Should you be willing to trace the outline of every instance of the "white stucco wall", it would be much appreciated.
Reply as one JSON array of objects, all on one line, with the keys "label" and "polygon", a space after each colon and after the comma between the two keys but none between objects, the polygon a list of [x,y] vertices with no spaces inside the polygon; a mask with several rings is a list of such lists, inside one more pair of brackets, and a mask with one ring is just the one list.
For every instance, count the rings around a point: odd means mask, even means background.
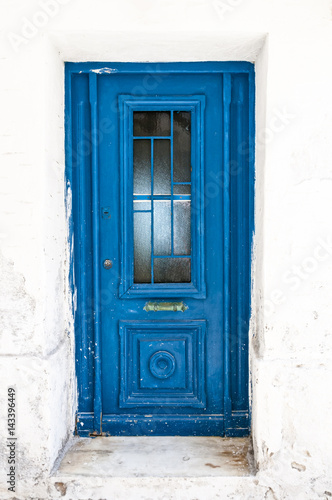
[{"label": "white stucco wall", "polygon": [[[332,497],[332,440],[330,434],[332,403],[332,308],[332,145],[332,57],[331,0],[112,0],[28,0],[1,0],[1,126],[0,139],[1,169],[0,345],[1,355],[0,372],[1,498],[6,498],[6,405],[7,387],[14,384],[17,388],[18,440],[19,498],[53,498],[57,496],[48,478],[55,460],[73,431],[75,404],[74,352],[71,298],[68,282],[69,263],[68,234],[64,182],[63,61],[167,61],[248,60],[256,63],[257,95],[256,229],[254,259],[253,308],[251,330],[252,414],[254,450],[258,471],[249,488],[231,479],[220,483],[219,498],[315,499]],[[168,483],[169,498],[195,498],[195,490],[176,489],[175,481]],[[114,491],[123,491],[120,481]],[[160,497],[164,494],[161,480]]]}]

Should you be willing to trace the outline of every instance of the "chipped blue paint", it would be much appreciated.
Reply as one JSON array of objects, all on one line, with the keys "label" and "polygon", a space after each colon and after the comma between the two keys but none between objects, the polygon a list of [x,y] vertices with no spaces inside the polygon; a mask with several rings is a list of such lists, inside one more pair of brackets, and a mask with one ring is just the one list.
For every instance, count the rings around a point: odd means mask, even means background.
[{"label": "chipped blue paint", "polygon": [[[67,180],[73,192],[72,228],[74,239],[73,281],[77,290],[76,333],[76,366],[78,385],[78,434],[84,436],[103,432],[107,435],[211,435],[244,436],[250,431],[248,380],[248,336],[250,309],[250,268],[253,227],[254,161],[254,68],[252,64],[239,62],[220,63],[66,63],[66,162]],[[130,124],[126,115],[120,121],[117,110],[119,94],[121,102],[150,109],[168,106],[170,110],[206,101],[194,118],[193,149],[193,198],[196,202],[192,221],[193,247],[193,279],[191,284],[138,286],[132,283],[132,248],[130,200],[132,155],[128,147]],[[185,301],[189,308],[182,312],[164,310],[149,312],[144,310],[147,297],[152,302]],[[111,259],[114,265],[108,271],[101,266],[105,259]]]},{"label": "chipped blue paint", "polygon": [[96,69],[92,69],[91,71],[92,73],[101,74],[110,74],[118,72],[118,69],[103,67],[104,68]]}]

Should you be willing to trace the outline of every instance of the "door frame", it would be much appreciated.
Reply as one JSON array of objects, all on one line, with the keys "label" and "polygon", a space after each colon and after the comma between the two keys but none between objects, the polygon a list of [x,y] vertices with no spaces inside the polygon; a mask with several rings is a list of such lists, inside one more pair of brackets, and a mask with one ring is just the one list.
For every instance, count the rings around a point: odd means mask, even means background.
[{"label": "door frame", "polygon": [[[232,207],[230,179],[232,175],[230,163],[230,133],[224,133],[223,142],[223,156],[224,176],[214,183],[222,196],[223,212],[223,255],[223,317],[224,341],[224,406],[225,436],[246,436],[250,430],[250,406],[247,411],[232,411],[231,388],[231,352],[234,345],[231,330],[232,319],[231,298],[234,294],[238,297],[245,293],[248,301],[249,313],[245,327],[241,326],[237,335],[248,336],[249,330],[251,287],[251,260],[254,223],[255,119],[255,73],[253,64],[246,62],[190,62],[168,63],[65,63],[65,135],[66,177],[73,193],[72,214],[70,220],[70,228],[73,259],[71,267],[71,280],[76,290],[75,327],[76,365],[76,373],[78,385],[78,410],[76,418],[76,432],[81,436],[102,435],[101,366],[100,301],[99,217],[108,213],[100,214],[98,187],[99,172],[98,157],[98,137],[91,137],[89,143],[90,148],[89,155],[83,153],[81,157],[82,162],[91,161],[92,193],[92,237],[94,251],[92,257],[92,272],[93,302],[87,310],[81,307],[87,302],[84,296],[85,282],[84,273],[79,273],[80,263],[84,259],[85,219],[84,204],[80,203],[86,194],[84,190],[84,169],[79,169],[73,157],[74,150],[72,100],[72,75],[85,74],[88,79],[90,92],[91,130],[98,130],[97,101],[97,79],[98,75],[122,72],[130,74],[146,73],[145,84],[140,90],[145,95],[151,95],[154,81],[158,81],[161,73],[223,73],[224,131],[230,131],[231,107],[232,74],[241,73],[248,73],[249,91],[249,127],[247,151],[248,184],[243,192],[245,200],[239,202],[237,207]],[[236,290],[231,290],[231,210],[241,214],[245,206],[248,211],[248,230],[246,247],[239,250],[242,258],[246,260],[249,286],[246,290],[238,286]],[[93,318],[93,340],[94,356],[91,366],[91,360],[88,330],[88,317]],[[79,133],[84,134],[84,121],[87,113],[83,109],[78,119],[81,125]],[[83,402],[88,399],[93,400],[93,411],[87,411]],[[92,370],[93,374],[93,388],[89,382],[87,373]],[[244,156],[238,148],[239,161],[244,161]],[[86,138],[82,135],[81,140],[78,144],[82,146]]]}]

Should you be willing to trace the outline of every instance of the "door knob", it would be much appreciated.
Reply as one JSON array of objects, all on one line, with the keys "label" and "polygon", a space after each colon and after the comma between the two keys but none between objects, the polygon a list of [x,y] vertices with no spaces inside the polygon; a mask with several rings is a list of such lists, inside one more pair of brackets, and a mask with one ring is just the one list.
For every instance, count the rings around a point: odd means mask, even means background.
[{"label": "door knob", "polygon": [[107,259],[105,259],[103,263],[103,267],[106,269],[111,269],[113,264],[111,260]]}]

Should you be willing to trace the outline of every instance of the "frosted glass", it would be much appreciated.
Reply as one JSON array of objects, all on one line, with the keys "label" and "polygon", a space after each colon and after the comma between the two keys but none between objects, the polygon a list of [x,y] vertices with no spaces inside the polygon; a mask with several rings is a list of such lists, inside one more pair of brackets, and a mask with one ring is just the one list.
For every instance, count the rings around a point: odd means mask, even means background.
[{"label": "frosted glass", "polygon": [[191,262],[190,258],[168,258],[162,259],[154,258],[154,283],[187,283],[191,281]]},{"label": "frosted glass", "polygon": [[191,201],[174,201],[174,254],[179,255],[191,255]]},{"label": "frosted glass", "polygon": [[174,186],[173,184],[173,193],[176,194],[191,194],[191,185],[184,185],[178,184],[180,185],[175,184]]},{"label": "frosted glass", "polygon": [[145,211],[151,210],[151,202],[149,201],[145,201],[138,200],[134,201],[134,211],[143,210],[147,210]]},{"label": "frosted glass", "polygon": [[153,206],[153,212],[154,216],[153,221],[153,228],[154,250],[154,255],[171,255],[171,201],[154,201]]},{"label": "frosted glass", "polygon": [[139,112],[137,111],[133,113],[133,130],[134,136],[170,136],[170,111],[145,111]]},{"label": "frosted glass", "polygon": [[185,112],[174,112],[173,117],[173,143],[174,147],[173,156],[173,178],[174,182],[190,182],[191,178],[191,116],[190,112]]},{"label": "frosted glass", "polygon": [[151,283],[151,213],[146,213],[134,213],[134,283]]},{"label": "frosted glass", "polygon": [[133,157],[134,179],[134,194],[151,194],[151,141],[143,139],[141,140],[134,140]]},{"label": "frosted glass", "polygon": [[153,185],[154,195],[159,194],[171,194],[171,172],[170,149],[170,140],[166,139],[155,139],[154,142],[154,153],[153,176]]}]

